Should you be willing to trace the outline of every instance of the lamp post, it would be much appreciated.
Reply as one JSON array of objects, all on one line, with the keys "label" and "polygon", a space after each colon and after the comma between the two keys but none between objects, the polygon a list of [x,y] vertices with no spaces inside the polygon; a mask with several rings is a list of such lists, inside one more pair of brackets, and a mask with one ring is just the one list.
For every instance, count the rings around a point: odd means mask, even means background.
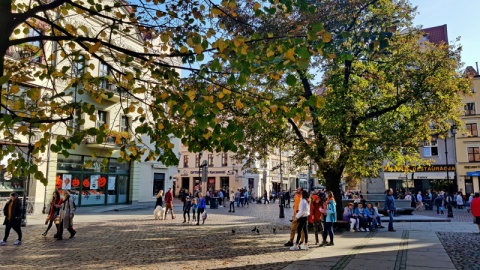
[{"label": "lamp post", "polygon": [[203,154],[203,152],[199,152],[198,164],[199,168],[199,178],[198,178],[199,180],[198,185],[199,185],[198,189],[199,187],[199,192],[203,191],[202,190],[201,185],[202,187],[202,181],[201,172],[202,168],[201,163],[201,158]]},{"label": "lamp post", "polygon": [[[284,209],[284,205],[282,201],[284,201],[283,192],[280,200],[279,198],[279,218],[285,218]],[[280,146],[280,166],[280,192],[282,191],[283,183],[282,165],[282,150]]]},{"label": "lamp post", "polygon": [[[453,139],[455,140],[456,129],[455,125],[452,125],[449,131],[447,131],[447,136],[445,136],[445,140],[444,141],[445,145],[445,149],[446,167],[446,175],[447,181],[449,184],[449,191],[451,191],[454,185],[454,184],[451,185],[450,183],[448,157],[448,148],[447,141],[449,133],[451,132],[452,134]],[[447,216],[450,218],[453,218],[453,213],[451,204],[450,202],[447,206],[448,214]],[[455,175],[453,181],[456,177],[456,175]],[[451,195],[450,193],[449,196]]]}]

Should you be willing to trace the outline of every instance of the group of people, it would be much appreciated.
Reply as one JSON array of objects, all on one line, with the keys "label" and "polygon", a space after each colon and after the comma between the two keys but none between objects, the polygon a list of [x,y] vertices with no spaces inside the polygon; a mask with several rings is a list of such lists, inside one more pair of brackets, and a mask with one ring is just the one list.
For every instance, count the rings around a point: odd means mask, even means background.
[{"label": "group of people", "polygon": [[[200,191],[196,193],[196,197],[192,197],[187,193],[183,191],[182,195],[183,209],[183,223],[190,223],[191,218],[190,213],[192,211],[192,224],[200,225],[200,219],[205,212],[206,207],[207,203],[207,200]],[[169,188],[163,197],[163,190],[161,190],[157,193],[156,206],[165,207],[164,218],[166,220],[169,211],[172,219],[175,219],[175,215],[173,209],[173,197],[172,188]],[[205,221],[205,218],[203,218],[202,225]],[[165,206],[163,205],[165,201]]]},{"label": "group of people", "polygon": [[[71,239],[75,236],[76,232],[73,227],[73,220],[75,209],[75,205],[68,190],[63,190],[63,196],[61,196],[58,190],[55,190],[52,197],[52,202],[51,200],[49,211],[45,224],[48,227],[42,235],[47,236],[48,232],[55,223],[56,231],[53,237],[59,240],[63,240],[63,232],[65,227],[69,231]],[[5,205],[3,211],[5,217],[4,219],[5,231],[3,240],[0,240],[0,245],[2,246],[6,245],[9,236],[12,229],[17,233],[18,238],[14,241],[14,245],[22,245],[22,237],[21,224],[23,215],[22,202],[19,198],[18,194],[14,193],[10,193],[10,198]]]},{"label": "group of people", "polygon": [[[294,197],[293,215],[292,220],[290,239],[285,245],[290,247],[290,250],[308,250],[308,224],[309,222],[313,223],[315,236],[315,245],[324,246],[334,246],[334,240],[333,225],[336,221],[336,203],[332,192],[330,191],[325,192],[321,191],[317,192],[313,192],[310,194],[301,187],[296,190]],[[319,234],[322,238],[322,242],[319,241]],[[294,243],[295,234],[297,234],[296,240]],[[327,235],[330,241],[327,243]]]}]

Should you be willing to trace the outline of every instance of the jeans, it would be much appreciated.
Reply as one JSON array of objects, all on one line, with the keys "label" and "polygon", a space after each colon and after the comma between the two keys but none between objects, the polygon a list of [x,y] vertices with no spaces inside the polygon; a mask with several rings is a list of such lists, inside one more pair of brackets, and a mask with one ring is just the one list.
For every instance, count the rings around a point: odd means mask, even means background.
[{"label": "jeans", "polygon": [[183,214],[184,220],[185,223],[186,221],[186,216],[188,216],[188,222],[190,222],[190,211],[188,210],[184,210]]},{"label": "jeans", "polygon": [[304,240],[305,238],[304,244],[307,244],[308,242],[308,236],[307,225],[308,217],[302,217],[298,219],[297,235],[296,244],[298,245],[300,241],[302,230],[304,234]]},{"label": "jeans", "polygon": [[238,208],[240,205],[240,198],[235,198],[235,200]]},{"label": "jeans", "polygon": [[393,223],[394,211],[391,211],[390,209],[389,216],[389,221],[388,230],[393,230]]},{"label": "jeans", "polygon": [[232,206],[233,208],[233,212],[235,212],[235,203],[236,202],[232,201],[230,203],[230,211],[232,211]]},{"label": "jeans", "polygon": [[330,238],[330,242],[333,243],[334,239],[333,228],[333,223],[331,222],[325,222],[324,225],[323,238],[323,242],[326,242],[327,237],[327,233],[328,234]]},{"label": "jeans", "polygon": [[[202,215],[202,212],[203,214],[205,209],[203,208],[198,208],[197,219],[197,224],[199,224],[200,219]],[[202,223],[203,225],[204,221],[204,219]]]},{"label": "jeans", "polygon": [[318,234],[323,235],[323,225],[321,220],[314,220],[314,222],[313,224],[315,236],[316,242],[317,244],[319,241],[319,239]]},{"label": "jeans", "polygon": [[12,222],[7,221],[5,229],[5,232],[3,240],[4,241],[6,242],[9,236],[10,230],[13,229],[18,235],[18,240],[21,241],[22,239],[21,223],[19,222],[12,221]]},{"label": "jeans", "polygon": [[268,201],[269,204],[269,201],[267,196],[264,196],[264,203],[265,205]]}]

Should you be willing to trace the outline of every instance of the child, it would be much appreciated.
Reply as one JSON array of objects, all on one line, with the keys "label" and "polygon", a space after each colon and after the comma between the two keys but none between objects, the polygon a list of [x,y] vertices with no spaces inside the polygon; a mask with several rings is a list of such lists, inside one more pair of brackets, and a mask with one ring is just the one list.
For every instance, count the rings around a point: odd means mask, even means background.
[{"label": "child", "polygon": [[376,201],[373,208],[374,212],[374,215],[376,219],[377,223],[377,227],[380,228],[384,228],[384,226],[382,226],[381,222],[381,218],[379,213],[378,210],[379,203],[377,202]]},{"label": "child", "polygon": [[193,218],[192,224],[195,223],[196,218],[196,214],[198,209],[197,199],[195,198],[193,198],[191,206],[192,210]]},{"label": "child", "polygon": [[186,215],[188,215],[188,222],[190,222],[190,209],[192,206],[192,202],[191,204],[190,197],[188,196],[186,196],[185,200],[186,200],[184,205],[183,208],[183,215],[184,219],[183,223],[186,223]]}]

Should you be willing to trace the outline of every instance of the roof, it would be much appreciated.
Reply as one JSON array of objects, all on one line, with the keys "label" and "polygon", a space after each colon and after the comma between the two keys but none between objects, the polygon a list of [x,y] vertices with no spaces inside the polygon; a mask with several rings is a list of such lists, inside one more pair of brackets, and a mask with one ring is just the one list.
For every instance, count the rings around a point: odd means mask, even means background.
[{"label": "roof", "polygon": [[427,28],[422,29],[428,39],[428,41],[438,45],[439,44],[444,43],[448,44],[448,39],[447,26],[445,23],[444,25]]}]

